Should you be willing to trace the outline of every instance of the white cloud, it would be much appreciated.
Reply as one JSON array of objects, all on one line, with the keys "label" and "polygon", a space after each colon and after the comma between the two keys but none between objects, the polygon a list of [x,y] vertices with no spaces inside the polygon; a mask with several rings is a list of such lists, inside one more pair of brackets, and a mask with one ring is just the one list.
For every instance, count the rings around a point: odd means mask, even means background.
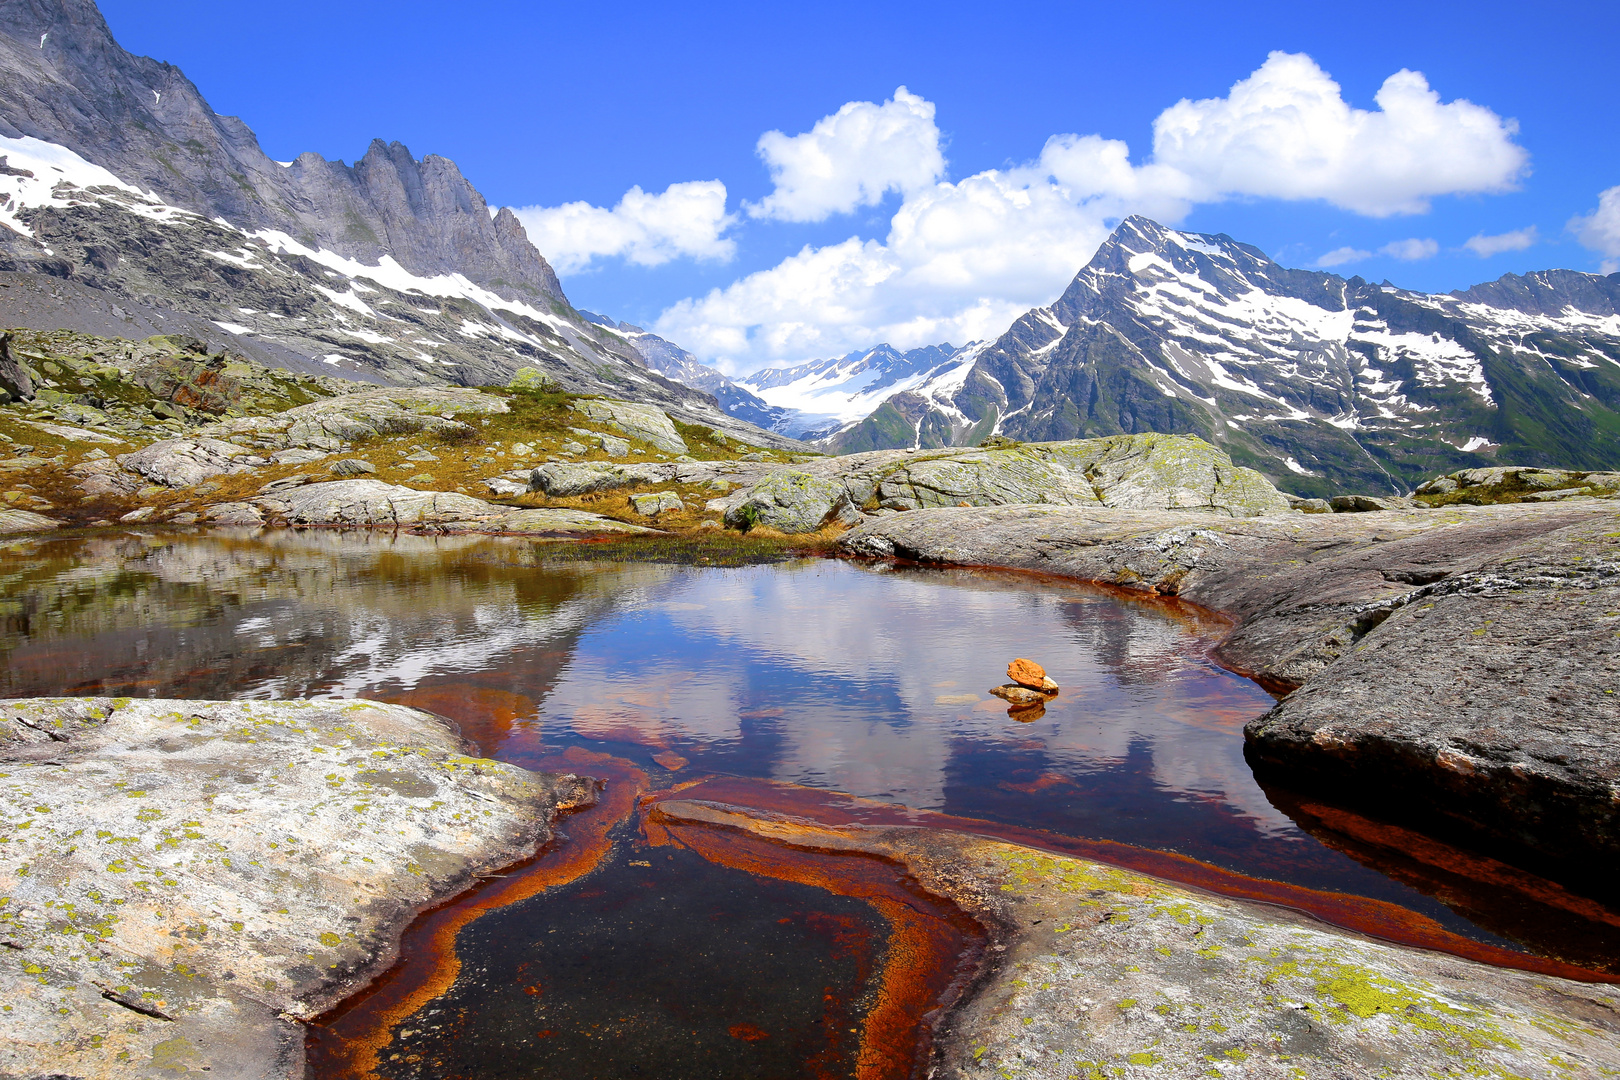
[{"label": "white cloud", "polygon": [[1107,236],[1112,222],[1132,212],[1176,221],[1190,209],[1182,175],[1156,166],[1132,167],[1125,144],[1092,136],[1052,137],[1036,161],[1011,169],[985,171],[955,183],[939,182],[904,199],[883,242],[854,238],[818,250],[807,247],[779,265],[665,310],[654,330],[733,370],[750,370],[770,361],[840,353],[886,341],[901,348],[946,341],[957,343],[997,335],[1029,308],[1049,303]]},{"label": "white cloud", "polygon": [[1273,52],[1259,70],[1235,84],[1227,97],[1194,102],[1185,99],[1163,112],[1154,123],[1155,161],[1179,169],[1204,188],[1203,199],[1245,195],[1293,199],[1322,199],[1340,207],[1375,217],[1426,211],[1433,196],[1510,190],[1527,166],[1528,154],[1512,141],[1518,125],[1464,99],[1443,103],[1422,74],[1403,69],[1388,78],[1375,97],[1378,111],[1355,109],[1343,100],[1340,88],[1308,55]]},{"label": "white cloud", "polygon": [[1495,235],[1478,234],[1463,243],[1463,247],[1482,258],[1486,258],[1504,252],[1525,250],[1534,245],[1539,239],[1537,226],[1530,226],[1525,228]]},{"label": "white cloud", "polygon": [[612,210],[579,201],[555,207],[531,206],[514,210],[537,249],[544,254],[558,272],[565,274],[582,270],[599,258],[622,257],[641,266],[656,266],[680,257],[725,261],[735,254],[736,242],[722,235],[737,219],[725,211],[727,191],[721,180],[674,183],[661,194],[646,193],[638,186],[632,187]]},{"label": "white cloud", "polygon": [[1318,259],[1316,265],[1325,268],[1329,268],[1367,259],[1373,256],[1372,251],[1363,250],[1348,246],[1344,246],[1333,250],[1325,254]]},{"label": "white cloud", "polygon": [[[1350,107],[1333,81],[1308,56],[1273,53],[1256,73],[1236,84],[1227,98],[1174,104],[1156,121],[1153,159],[1133,165],[1127,144],[1093,135],[1054,135],[1035,161],[946,182],[933,105],[901,89],[889,103],[853,102],[797,137],[771,132],[759,144],[778,187],[749,214],[806,222],[877,203],[891,190],[905,195],[885,237],[804,249],[782,263],[666,309],[656,331],[734,372],[768,363],[837,354],[886,340],[899,347],[993,336],[1024,310],[1052,302],[1120,218],[1137,212],[1173,225],[1197,203],[1241,196],[1323,200],[1371,216],[1421,212],[1439,194],[1507,190],[1524,172],[1528,155],[1514,143],[1515,125],[1468,101],[1442,102],[1420,74],[1402,70],[1385,81],[1373,112]],[[1416,238],[1386,245],[1379,253],[1409,260],[1437,254],[1436,241]],[[1343,247],[1318,262],[1330,267],[1371,257],[1374,253]]]},{"label": "white cloud", "polygon": [[1582,245],[1610,258],[1603,261],[1601,268],[1604,274],[1620,273],[1620,186],[1614,186],[1600,193],[1598,208],[1591,213],[1571,219],[1568,226],[1576,235]]},{"label": "white cloud", "polygon": [[1379,253],[1404,261],[1416,261],[1434,257],[1439,251],[1439,244],[1434,239],[1424,239],[1413,238],[1391,242],[1381,247]]},{"label": "white cloud", "polygon": [[934,121],[935,105],[901,87],[885,103],[851,102],[817,122],[810,132],[789,136],[774,130],[761,136],[756,149],[771,173],[776,189],[760,203],[747,205],[750,216],[796,222],[815,222],[862,207],[877,205],[889,191],[908,193],[925,188],[944,176],[946,165],[940,143],[940,133]]}]

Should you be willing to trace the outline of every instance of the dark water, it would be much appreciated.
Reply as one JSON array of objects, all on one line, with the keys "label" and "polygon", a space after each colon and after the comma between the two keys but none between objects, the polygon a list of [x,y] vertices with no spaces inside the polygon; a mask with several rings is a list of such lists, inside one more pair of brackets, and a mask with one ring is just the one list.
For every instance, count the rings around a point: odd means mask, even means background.
[{"label": "dark water", "polygon": [[[1127,602],[1100,591],[1001,573],[868,567],[821,560],[737,569],[547,562],[547,546],[526,541],[303,532],[253,537],[136,535],[20,540],[0,544],[0,695],[234,697],[363,696],[397,700],[456,717],[487,755],[522,764],[575,746],[625,757],[649,772],[656,787],[718,773],[782,781],[976,819],[1181,853],[1239,873],[1395,903],[1481,941],[1512,922],[1456,902],[1421,874],[1384,874],[1364,850],[1320,843],[1258,788],[1243,757],[1241,727],[1273,703],[1261,689],[1202,658],[1218,628],[1177,607]],[[807,885],[772,882],[680,852],[641,868],[624,842],[601,872],[571,887],[485,916],[462,933],[468,969],[431,1020],[401,1025],[420,1046],[412,1075],[548,1075],[548,1062],[593,1061],[591,1076],[719,1076],[720,1061],[740,1062],[733,1075],[847,1075],[845,1068],[797,1073],[781,1063],[848,1058],[849,1043],[826,1042],[827,999],[847,1012],[866,996],[883,933],[862,904]],[[1017,718],[988,693],[1018,655],[1040,661],[1064,689],[1037,719]],[[670,1047],[659,1067],[647,1065],[647,1047]]]},{"label": "dark water", "polygon": [[851,1027],[862,1013],[882,939],[882,923],[866,904],[807,885],[777,881],[717,866],[686,850],[636,850],[625,844],[627,857],[611,859],[602,870],[566,888],[492,912],[463,930],[456,941],[463,971],[451,991],[403,1026],[379,1072],[385,1077],[477,1077],[483,1080],[577,1074],[581,1063],[590,1062],[588,1075],[689,1080],[853,1074],[856,1041]]}]

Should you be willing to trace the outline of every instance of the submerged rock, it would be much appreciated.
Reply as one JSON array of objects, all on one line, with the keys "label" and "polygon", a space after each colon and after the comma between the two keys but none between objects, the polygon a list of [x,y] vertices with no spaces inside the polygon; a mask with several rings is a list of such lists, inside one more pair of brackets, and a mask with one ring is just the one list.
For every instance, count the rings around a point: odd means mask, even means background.
[{"label": "submerged rock", "polygon": [[1048,699],[1048,693],[1019,684],[1013,683],[993,688],[988,692],[1005,700],[1014,705],[1027,706],[1045,703]]},{"label": "submerged rock", "polygon": [[391,963],[401,930],[418,911],[459,891],[478,876],[529,856],[548,837],[557,810],[594,801],[595,784],[468,757],[447,722],[415,709],[367,701],[234,702],[81,698],[0,702],[0,803],[11,841],[0,848],[0,910],[7,945],[0,959],[0,998],[8,1004],[0,1074],[26,1076],[208,1075],[224,1078],[303,1076],[303,1022],[347,996]]}]

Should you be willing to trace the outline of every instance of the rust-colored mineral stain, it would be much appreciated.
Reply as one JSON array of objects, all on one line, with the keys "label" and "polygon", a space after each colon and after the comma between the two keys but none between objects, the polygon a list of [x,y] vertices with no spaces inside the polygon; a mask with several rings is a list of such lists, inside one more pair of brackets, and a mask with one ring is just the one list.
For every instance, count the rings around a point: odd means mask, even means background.
[{"label": "rust-colored mineral stain", "polygon": [[1319,890],[1241,874],[1183,855],[1143,848],[1114,841],[1069,837],[1033,829],[907,808],[823,790],[770,781],[735,777],[713,777],[683,786],[679,797],[767,811],[829,825],[895,825],[954,830],[1100,862],[1238,899],[1274,904],[1308,913],[1340,927],[1399,944],[1438,951],[1497,966],[1589,982],[1620,982],[1620,974],[1548,957],[1537,956],[1473,940],[1447,930],[1428,917],[1384,901]]},{"label": "rust-colored mineral stain", "polygon": [[452,988],[462,967],[454,945],[461,930],[485,914],[576,880],[596,867],[611,852],[610,830],[632,813],[647,784],[646,774],[626,761],[603,754],[572,748],[560,754],[524,762],[530,769],[595,776],[609,782],[597,804],[567,817],[569,840],[508,871],[501,883],[482,886],[420,916],[403,937],[400,962],[368,988],[310,1024],[306,1048],[313,1074],[328,1080],[370,1077],[376,1074],[384,1050],[392,1041],[394,1027]]},{"label": "rust-colored mineral stain", "polygon": [[[716,863],[753,874],[815,886],[839,895],[861,899],[871,905],[890,926],[884,966],[878,977],[876,994],[861,1026],[856,1080],[909,1080],[927,1064],[933,1031],[930,1021],[951,1005],[976,967],[983,940],[983,928],[948,900],[929,895],[914,884],[899,865],[873,855],[807,850],[734,830],[672,820],[657,814],[657,803],[672,793],[664,792],[646,799],[643,826],[650,845],[679,844]],[[811,1062],[814,1075],[833,1077]],[[829,998],[829,1010],[849,1007]]]},{"label": "rust-colored mineral stain", "polygon": [[769,1032],[751,1024],[742,1023],[733,1025],[728,1028],[728,1034],[733,1038],[747,1042],[761,1041],[770,1037]]}]

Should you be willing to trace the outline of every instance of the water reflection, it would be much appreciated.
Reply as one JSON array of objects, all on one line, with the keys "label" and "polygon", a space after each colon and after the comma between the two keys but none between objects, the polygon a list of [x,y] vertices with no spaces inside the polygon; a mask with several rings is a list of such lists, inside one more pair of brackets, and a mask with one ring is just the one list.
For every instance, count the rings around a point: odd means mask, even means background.
[{"label": "water reflection", "polygon": [[[1180,852],[1242,873],[1392,901],[1464,932],[1487,936],[1431,898],[1312,838],[1270,802],[1243,761],[1241,726],[1272,703],[1263,691],[1201,658],[1212,627],[1176,607],[1129,603],[1100,591],[995,572],[879,569],[823,560],[728,570],[617,563],[548,563],[549,545],[516,539],[305,532],[38,538],[0,543],[0,695],[83,694],[198,697],[368,696],[408,702],[455,718],[485,753],[520,763],[572,746],[623,754],[664,778],[727,774],[792,782],[964,817]],[[1040,715],[1009,717],[1006,703],[988,694],[1014,656],[1036,658],[1064,688]]]}]

